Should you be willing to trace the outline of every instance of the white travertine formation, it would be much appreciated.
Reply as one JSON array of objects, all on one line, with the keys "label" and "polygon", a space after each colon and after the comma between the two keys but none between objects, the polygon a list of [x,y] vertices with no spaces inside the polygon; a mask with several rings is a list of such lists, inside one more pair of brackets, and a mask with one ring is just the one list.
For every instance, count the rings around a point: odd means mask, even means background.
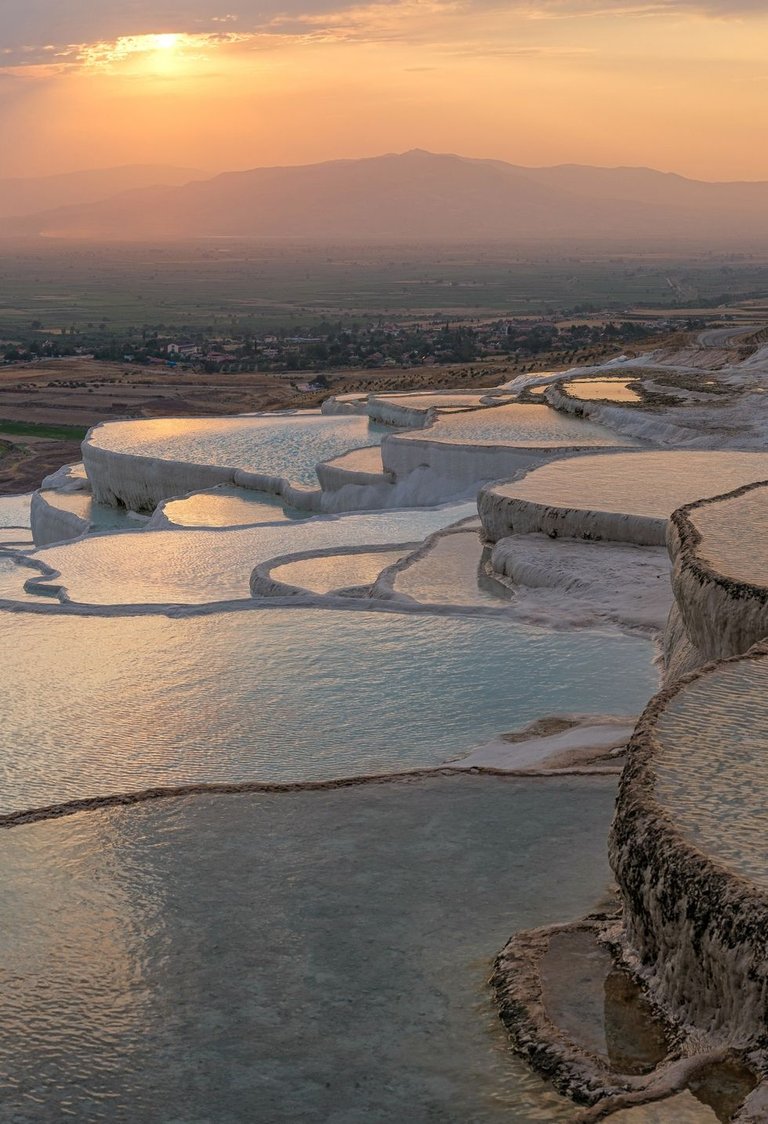
[{"label": "white travertine formation", "polygon": [[[626,940],[642,965],[645,978],[657,998],[685,1024],[697,1027],[711,1041],[744,1049],[764,1045],[768,1028],[768,876],[764,856],[764,709],[767,650],[763,645],[737,660],[721,663],[686,678],[661,692],[648,706],[633,735],[620,790],[610,847],[611,860],[623,897]],[[739,753],[739,766],[729,778],[728,757]],[[748,788],[733,792],[740,779]]]},{"label": "white travertine formation", "polygon": [[333,492],[350,485],[363,487],[394,483],[394,474],[384,472],[380,446],[371,446],[358,449],[351,450],[332,460],[318,464],[316,471],[323,492]]},{"label": "white travertine formation", "polygon": [[367,414],[367,394],[345,394],[328,398],[321,404],[321,413],[326,416],[335,416],[352,415],[363,416]]},{"label": "white travertine formation", "polygon": [[51,491],[39,491],[33,494],[30,511],[33,540],[36,547],[44,547],[54,543],[72,540],[88,533],[90,526],[90,519],[72,510],[68,510],[55,502],[58,493]]},{"label": "white travertine formation", "polygon": [[200,491],[222,484],[235,483],[236,468],[202,465],[119,452],[94,446],[87,436],[83,446],[83,460],[97,502],[118,506],[123,505],[139,511],[151,511],[164,500],[194,491]]},{"label": "white travertine formation", "polygon": [[682,629],[678,628],[677,637],[670,637],[670,654],[679,669],[678,645],[687,643],[695,650],[699,665],[707,660],[727,658],[744,652],[768,635],[768,553],[766,549],[765,527],[768,516],[768,484],[760,483],[739,489],[729,494],[689,505],[674,514],[669,531],[669,548],[673,563],[673,583]]},{"label": "white travertine formation", "polygon": [[224,484],[234,484],[282,495],[288,504],[318,510],[320,506],[315,465],[346,450],[376,442],[377,434],[362,417],[325,417],[318,412],[306,411],[293,413],[241,415],[229,418],[159,418],[130,422],[101,423],[90,430],[83,444],[83,458],[96,502],[126,507],[140,511],[153,511],[163,500]]},{"label": "white travertine formation", "polygon": [[574,458],[539,467],[516,482],[489,485],[481,490],[477,504],[486,534],[492,542],[513,534],[545,533],[553,537],[579,538],[659,546],[665,544],[668,519],[676,508],[710,494],[766,478],[768,471],[768,454],[753,452],[622,452]]},{"label": "white travertine formation", "polygon": [[672,598],[669,578],[670,568],[667,552],[661,547],[565,539],[552,540],[542,534],[506,536],[494,545],[490,562],[491,572],[506,583],[514,594],[514,605],[518,613],[528,612],[531,617],[562,625],[593,625],[602,619],[626,626],[662,632],[670,610]]},{"label": "white travertine formation", "polygon": [[432,424],[436,416],[436,410],[434,406],[426,404],[422,405],[414,405],[406,398],[401,401],[396,397],[389,398],[381,396],[371,395],[368,400],[366,412],[373,422],[399,427],[424,428]]}]

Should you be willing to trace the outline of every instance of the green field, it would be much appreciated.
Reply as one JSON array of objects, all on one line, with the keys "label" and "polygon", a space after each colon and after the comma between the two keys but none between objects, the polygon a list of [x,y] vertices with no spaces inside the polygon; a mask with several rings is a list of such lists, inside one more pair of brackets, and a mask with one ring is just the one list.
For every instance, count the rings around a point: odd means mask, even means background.
[{"label": "green field", "polygon": [[53,425],[30,423],[0,419],[0,433],[7,436],[32,437],[43,438],[51,440],[72,441],[83,441],[87,432],[87,427],[64,425]]},{"label": "green field", "polygon": [[680,307],[768,295],[768,258],[708,253],[635,252],[628,248],[571,247],[562,249],[494,245],[354,246],[243,242],[101,246],[47,242],[5,242],[0,242],[0,335],[7,339],[39,322],[46,331],[117,333],[144,327],[263,333],[281,327],[310,326],[326,319],[359,322],[369,319],[428,319],[437,315],[469,319],[529,313],[533,315],[588,307],[622,309],[635,305]]}]

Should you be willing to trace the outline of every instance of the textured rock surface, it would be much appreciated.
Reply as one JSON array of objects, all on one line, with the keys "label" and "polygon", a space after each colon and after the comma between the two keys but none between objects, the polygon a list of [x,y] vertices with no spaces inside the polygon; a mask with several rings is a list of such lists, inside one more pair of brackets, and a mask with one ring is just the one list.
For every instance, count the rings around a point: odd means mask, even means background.
[{"label": "textured rock surface", "polygon": [[761,483],[742,488],[723,496],[689,505],[674,514],[669,527],[669,548],[673,563],[673,583],[677,604],[687,640],[700,656],[700,662],[737,655],[768,635],[768,555],[764,546],[765,516],[768,512],[768,485]]},{"label": "textured rock surface", "polygon": [[[662,691],[649,705],[635,730],[621,784],[610,844],[610,859],[622,892],[627,940],[637,953],[656,997],[683,1018],[715,1040],[742,1047],[768,1045],[768,893],[714,861],[686,836],[675,821],[674,810],[660,803],[657,794],[657,762],[663,748],[657,729],[668,705],[690,684],[709,674],[705,669]],[[761,646],[742,659],[764,659],[768,651]],[[715,793],[706,807],[714,815]]]}]

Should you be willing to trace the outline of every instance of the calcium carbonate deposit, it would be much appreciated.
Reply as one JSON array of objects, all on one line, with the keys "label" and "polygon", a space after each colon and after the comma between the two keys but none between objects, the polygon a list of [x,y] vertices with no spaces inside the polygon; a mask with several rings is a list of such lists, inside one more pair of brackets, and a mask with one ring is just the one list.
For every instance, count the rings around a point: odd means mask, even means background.
[{"label": "calcium carbonate deposit", "polygon": [[[5,698],[0,733],[0,884],[8,909],[1,937],[0,1058],[3,1121],[220,1121],[535,1121],[768,1120],[768,866],[764,853],[765,674],[768,624],[764,534],[767,359],[760,350],[714,367],[707,339],[686,348],[581,371],[528,374],[492,390],[339,397],[313,413],[109,422],[89,431],[81,465],[61,468],[32,496],[0,498],[0,654]],[[657,397],[666,377],[682,390],[672,406]],[[696,368],[720,392],[689,386]],[[536,384],[559,409],[527,399]]]}]

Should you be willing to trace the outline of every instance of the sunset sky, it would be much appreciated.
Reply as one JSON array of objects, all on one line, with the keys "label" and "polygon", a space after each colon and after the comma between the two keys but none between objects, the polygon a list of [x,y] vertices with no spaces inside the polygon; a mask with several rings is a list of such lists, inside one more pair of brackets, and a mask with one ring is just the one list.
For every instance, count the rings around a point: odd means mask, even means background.
[{"label": "sunset sky", "polygon": [[163,162],[214,171],[369,155],[418,147],[527,164],[579,163],[648,165],[706,179],[768,179],[768,14],[764,0],[617,0],[394,0],[366,3],[344,0],[72,0],[3,0],[0,16],[0,124],[3,140],[0,175],[33,175],[126,163]]}]

